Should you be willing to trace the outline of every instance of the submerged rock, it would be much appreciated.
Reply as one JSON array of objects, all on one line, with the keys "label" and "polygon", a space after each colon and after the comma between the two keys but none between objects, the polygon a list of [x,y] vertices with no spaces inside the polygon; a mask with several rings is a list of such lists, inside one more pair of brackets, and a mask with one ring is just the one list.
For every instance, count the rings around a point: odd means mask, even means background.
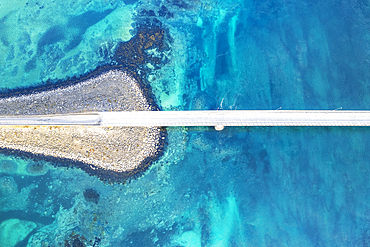
[{"label": "submerged rock", "polygon": [[48,169],[45,163],[41,162],[31,162],[26,166],[26,170],[28,174],[33,175],[44,175],[48,170]]},{"label": "submerged rock", "polygon": [[12,160],[3,160],[1,161],[0,162],[0,172],[9,173],[14,173],[16,172],[18,168],[18,164]]},{"label": "submerged rock", "polygon": [[217,106],[215,101],[214,98],[210,97],[206,92],[202,91],[200,92],[198,92],[194,97],[191,102],[191,109],[194,110],[213,110],[217,109]]},{"label": "submerged rock", "polygon": [[92,202],[96,204],[98,204],[100,198],[100,194],[95,190],[90,188],[91,189],[86,189],[83,193],[84,197],[87,202]]},{"label": "submerged rock", "polygon": [[0,246],[12,247],[18,245],[16,244],[22,241],[37,227],[36,223],[30,221],[26,221],[17,219],[8,219],[10,220],[3,221],[0,225]]},{"label": "submerged rock", "polygon": [[0,177],[0,193],[1,197],[7,197],[12,196],[18,193],[18,186],[13,177],[7,176],[3,176],[5,177]]}]

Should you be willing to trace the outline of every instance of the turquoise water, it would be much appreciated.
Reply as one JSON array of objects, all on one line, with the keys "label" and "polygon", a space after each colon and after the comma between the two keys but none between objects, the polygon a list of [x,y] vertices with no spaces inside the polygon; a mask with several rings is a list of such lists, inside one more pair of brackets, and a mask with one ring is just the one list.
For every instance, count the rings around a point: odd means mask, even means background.
[{"label": "turquoise water", "polygon": [[[303,128],[230,128],[218,132],[211,128],[170,128],[168,130],[168,144],[163,156],[140,177],[125,184],[107,184],[81,170],[58,167],[51,163],[13,154],[0,154],[0,222],[15,218],[35,223],[16,246],[370,246],[370,184],[369,148],[370,128],[339,128],[315,127]],[[151,87],[157,103],[162,110],[179,109],[346,109],[369,109],[370,73],[370,5],[365,1],[250,1],[183,0],[101,1],[62,1],[0,0],[0,87],[3,94],[17,88],[25,89],[86,73],[100,65],[112,63],[117,44],[130,40],[139,26],[160,26],[165,32],[167,48],[162,51],[153,49],[146,52],[161,59],[159,65],[149,62],[141,67],[143,79]],[[0,226],[0,243],[4,243],[4,229]]]}]

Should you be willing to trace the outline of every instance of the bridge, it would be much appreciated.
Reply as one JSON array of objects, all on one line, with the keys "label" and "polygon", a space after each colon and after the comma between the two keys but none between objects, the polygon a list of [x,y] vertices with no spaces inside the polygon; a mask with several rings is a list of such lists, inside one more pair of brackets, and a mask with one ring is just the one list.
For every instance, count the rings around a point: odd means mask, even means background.
[{"label": "bridge", "polygon": [[214,126],[217,130],[221,130],[226,126],[370,126],[370,111],[351,111],[341,110],[337,111],[317,110],[213,110],[203,111],[130,111],[108,112],[94,112],[79,114],[53,115],[33,115],[11,116],[0,116],[0,125],[76,125],[109,126]]}]

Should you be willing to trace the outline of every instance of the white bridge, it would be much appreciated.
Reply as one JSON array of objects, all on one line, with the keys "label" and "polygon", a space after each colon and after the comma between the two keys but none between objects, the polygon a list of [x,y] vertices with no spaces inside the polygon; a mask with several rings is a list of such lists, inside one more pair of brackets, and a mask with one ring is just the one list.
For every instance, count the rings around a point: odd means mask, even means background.
[{"label": "white bridge", "polygon": [[313,110],[210,110],[206,111],[132,111],[110,112],[95,112],[79,114],[57,115],[39,115],[5,116],[0,116],[0,125],[83,125],[106,126],[213,126],[218,130],[222,130],[224,126],[370,126],[370,111],[347,111],[343,110],[335,111]]}]

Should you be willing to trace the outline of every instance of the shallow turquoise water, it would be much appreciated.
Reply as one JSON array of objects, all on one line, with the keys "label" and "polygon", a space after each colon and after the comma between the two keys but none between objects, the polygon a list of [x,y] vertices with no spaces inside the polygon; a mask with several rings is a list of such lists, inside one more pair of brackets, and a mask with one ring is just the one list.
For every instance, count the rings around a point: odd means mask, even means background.
[{"label": "shallow turquoise water", "polygon": [[[219,133],[211,128],[168,128],[168,144],[164,154],[142,177],[125,184],[106,184],[78,169],[64,169],[45,162],[40,170],[31,159],[19,156],[0,155],[0,164],[7,164],[8,171],[0,173],[0,191],[8,196],[0,196],[0,221],[15,218],[36,222],[37,226],[18,246],[41,246],[43,240],[50,246],[64,246],[65,241],[75,247],[80,242],[88,246],[370,246],[369,146],[370,130],[366,128],[227,128]],[[17,0],[13,6],[4,0],[0,0],[0,87],[5,94],[10,89],[41,85],[47,80],[64,79],[85,73],[99,65],[110,63],[117,43],[129,40],[135,32],[135,27],[144,23],[160,23],[167,33],[168,51],[161,55],[166,62],[158,69],[152,69],[154,65],[147,65],[148,72],[145,78],[152,88],[158,104],[163,110],[182,109],[369,109],[370,10],[367,1],[278,1],[193,1],[187,0],[159,1],[65,1],[61,2]],[[86,200],[82,192],[93,188],[99,195],[98,203]]]}]

